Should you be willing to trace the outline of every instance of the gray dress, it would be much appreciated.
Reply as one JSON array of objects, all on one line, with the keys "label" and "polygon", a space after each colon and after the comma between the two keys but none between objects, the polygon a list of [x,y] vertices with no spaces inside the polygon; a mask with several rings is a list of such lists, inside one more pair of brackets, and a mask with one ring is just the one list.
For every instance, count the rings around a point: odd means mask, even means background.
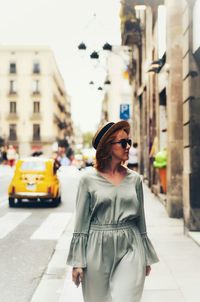
[{"label": "gray dress", "polygon": [[111,183],[102,176],[94,168],[83,175],[80,181],[77,197],[77,204],[75,228],[69,251],[67,262],[71,266],[84,268],[84,276],[82,284],[83,296],[85,302],[139,302],[141,298],[144,285],[146,266],[159,261],[154,249],[150,241],[147,236],[144,211],[142,182],[139,174],[131,170],[127,170],[127,174],[120,184],[116,186]]}]

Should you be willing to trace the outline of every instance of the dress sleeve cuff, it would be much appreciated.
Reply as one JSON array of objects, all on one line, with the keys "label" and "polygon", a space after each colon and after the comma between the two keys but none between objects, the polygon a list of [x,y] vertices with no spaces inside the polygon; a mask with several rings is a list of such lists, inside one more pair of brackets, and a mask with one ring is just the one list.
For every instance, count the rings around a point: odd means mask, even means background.
[{"label": "dress sleeve cuff", "polygon": [[145,236],[142,236],[143,244],[145,252],[146,264],[147,265],[151,265],[151,264],[159,262],[159,259],[151,242],[147,235],[143,235]]},{"label": "dress sleeve cuff", "polygon": [[88,238],[87,234],[81,233],[74,233],[71,242],[69,252],[67,259],[67,264],[73,267],[75,267],[86,268],[87,264],[86,263],[86,254],[87,236]]}]

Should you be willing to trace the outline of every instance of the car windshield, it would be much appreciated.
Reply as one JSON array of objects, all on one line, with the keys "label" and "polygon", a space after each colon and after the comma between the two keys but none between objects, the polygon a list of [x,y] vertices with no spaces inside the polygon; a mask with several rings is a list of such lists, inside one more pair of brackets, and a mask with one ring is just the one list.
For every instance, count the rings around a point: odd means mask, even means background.
[{"label": "car windshield", "polygon": [[38,171],[45,171],[46,167],[44,162],[26,161],[28,162],[23,162],[21,166],[21,170],[24,171],[31,171],[29,170]]}]

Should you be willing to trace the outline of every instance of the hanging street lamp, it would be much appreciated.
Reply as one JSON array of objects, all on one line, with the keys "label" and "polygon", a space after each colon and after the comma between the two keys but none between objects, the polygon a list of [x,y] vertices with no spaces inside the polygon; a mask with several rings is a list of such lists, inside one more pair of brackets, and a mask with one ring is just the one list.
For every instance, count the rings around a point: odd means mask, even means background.
[{"label": "hanging street lamp", "polygon": [[104,85],[111,85],[111,81],[110,80],[106,80],[104,83]]},{"label": "hanging street lamp", "polygon": [[103,48],[102,46],[103,50],[110,51],[112,51],[112,45],[110,45],[110,44],[106,42],[103,46]]},{"label": "hanging street lamp", "polygon": [[78,47],[79,50],[86,50],[87,46],[86,48],[85,42],[84,44],[83,42],[79,44]]},{"label": "hanging street lamp", "polygon": [[97,52],[95,51],[94,50],[90,56],[91,59],[99,59],[99,56]]}]

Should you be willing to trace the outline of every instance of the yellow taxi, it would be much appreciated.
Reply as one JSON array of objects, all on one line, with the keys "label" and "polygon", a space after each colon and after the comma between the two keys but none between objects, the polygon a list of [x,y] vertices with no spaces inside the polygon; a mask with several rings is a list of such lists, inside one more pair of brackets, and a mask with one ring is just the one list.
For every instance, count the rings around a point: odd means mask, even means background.
[{"label": "yellow taxi", "polygon": [[32,202],[34,203],[43,201],[50,202],[52,206],[57,206],[61,202],[59,181],[56,172],[56,166],[54,160],[40,157],[31,157],[29,158],[19,159],[16,163],[15,172],[8,189],[9,201],[9,206],[13,207],[22,202]]}]

